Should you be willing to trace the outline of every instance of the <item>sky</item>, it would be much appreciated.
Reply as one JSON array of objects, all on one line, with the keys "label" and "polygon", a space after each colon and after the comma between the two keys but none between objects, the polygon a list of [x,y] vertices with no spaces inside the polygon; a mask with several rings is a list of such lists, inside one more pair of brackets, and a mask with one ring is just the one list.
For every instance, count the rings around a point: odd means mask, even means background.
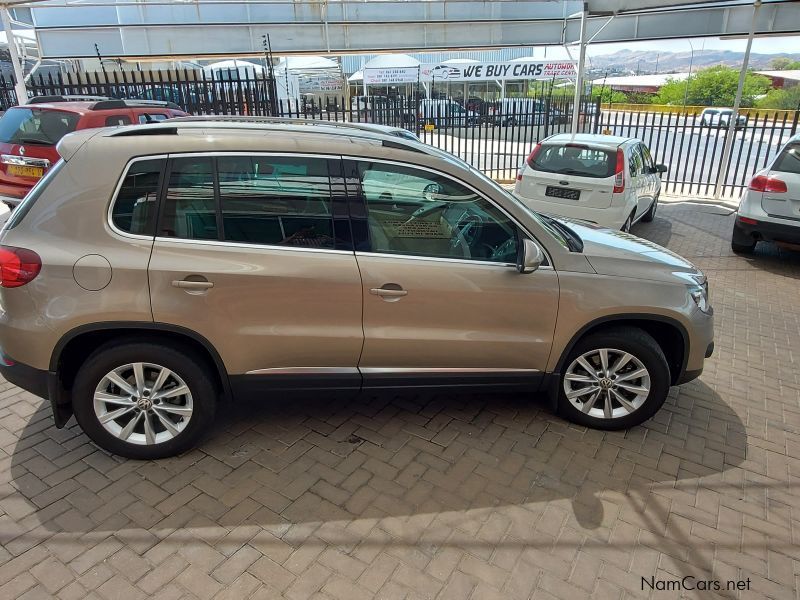
[{"label": "sky", "polygon": [[[666,40],[620,43],[590,43],[587,50],[590,56],[600,56],[606,54],[611,54],[626,49],[634,51],[672,52],[689,52],[693,47],[696,52],[702,49],[711,50],[727,50],[744,52],[746,45],[746,39],[723,39],[713,37],[672,40]],[[768,54],[777,53],[789,53],[800,54],[800,36],[778,36],[772,37],[754,38],[752,52]],[[566,50],[558,46],[553,46],[546,49],[542,47],[538,47],[533,50],[533,55],[538,58],[568,58]],[[576,44],[569,49],[576,59],[579,50]]]}]

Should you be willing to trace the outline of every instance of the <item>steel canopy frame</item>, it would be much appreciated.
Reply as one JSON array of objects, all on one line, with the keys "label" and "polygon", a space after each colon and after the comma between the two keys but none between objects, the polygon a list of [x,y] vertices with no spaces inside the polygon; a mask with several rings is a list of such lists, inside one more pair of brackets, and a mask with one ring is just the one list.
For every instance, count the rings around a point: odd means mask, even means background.
[{"label": "steel canopy frame", "polygon": [[[582,1],[536,2],[446,0],[439,2],[416,0],[393,1],[253,0],[198,0],[190,3],[161,0],[105,2],[63,0],[32,6],[42,58],[86,58],[95,56],[95,42],[106,58],[138,59],[261,55],[261,35],[270,32],[274,51],[279,54],[362,53],[443,50],[565,44],[579,38],[580,22],[566,18],[585,9]],[[752,1],[722,0],[688,5],[683,0],[588,0],[587,36],[595,43],[717,36],[746,36],[749,32]],[[800,4],[795,0],[765,1],[755,27],[755,35],[800,34]],[[610,23],[606,15],[616,14]],[[642,8],[626,10],[634,4]]]}]

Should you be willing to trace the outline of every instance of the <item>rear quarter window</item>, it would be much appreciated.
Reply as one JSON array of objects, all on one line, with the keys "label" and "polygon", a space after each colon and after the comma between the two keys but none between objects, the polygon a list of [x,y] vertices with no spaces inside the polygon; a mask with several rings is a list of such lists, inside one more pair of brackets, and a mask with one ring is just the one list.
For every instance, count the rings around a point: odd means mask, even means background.
[{"label": "rear quarter window", "polygon": [[111,218],[115,227],[123,232],[138,235],[153,235],[155,227],[157,202],[166,159],[160,158],[138,160],[130,164],[114,201]]},{"label": "rear quarter window", "polygon": [[774,171],[796,174],[800,174],[800,141],[787,145],[778,156],[772,169]]},{"label": "rear quarter window", "polygon": [[573,175],[585,177],[604,178],[614,176],[616,164],[616,151],[592,148],[578,145],[552,145],[543,145],[541,150],[536,155],[531,165],[535,170]]}]

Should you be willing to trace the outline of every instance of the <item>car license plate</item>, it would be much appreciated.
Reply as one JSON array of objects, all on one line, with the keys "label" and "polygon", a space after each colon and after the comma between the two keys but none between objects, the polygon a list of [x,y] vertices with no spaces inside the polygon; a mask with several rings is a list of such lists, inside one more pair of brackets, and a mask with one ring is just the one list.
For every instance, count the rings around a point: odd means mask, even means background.
[{"label": "car license plate", "polygon": [[572,189],[551,186],[547,186],[545,192],[545,196],[574,200],[578,200],[580,196],[580,191]]},{"label": "car license plate", "polygon": [[42,167],[38,167],[14,165],[7,165],[7,173],[11,175],[39,178],[43,176],[44,169]]}]

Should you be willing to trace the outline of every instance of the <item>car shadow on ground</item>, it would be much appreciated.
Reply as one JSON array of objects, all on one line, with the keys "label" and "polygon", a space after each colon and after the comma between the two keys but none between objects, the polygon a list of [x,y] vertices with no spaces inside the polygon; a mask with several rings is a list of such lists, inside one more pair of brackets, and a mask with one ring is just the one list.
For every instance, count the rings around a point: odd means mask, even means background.
[{"label": "car shadow on ground", "polygon": [[[149,463],[115,458],[93,447],[73,422],[61,432],[53,427],[47,402],[36,404],[14,449],[10,469],[12,491],[0,503],[12,520],[0,527],[0,541],[14,555],[38,543],[114,536],[125,545],[146,548],[165,538],[179,545],[211,537],[242,545],[262,529],[290,544],[299,543],[331,521],[346,524],[322,537],[325,543],[352,549],[360,544],[400,545],[432,553],[443,546],[486,547],[515,546],[553,552],[553,538],[540,532],[554,519],[584,537],[581,541],[560,536],[554,545],[636,548],[639,538],[612,539],[618,518],[651,532],[661,552],[682,557],[696,541],[670,517],[670,499],[724,482],[724,472],[744,462],[748,450],[745,428],[737,413],[700,379],[671,390],[663,409],[644,426],[621,432],[603,432],[570,425],[544,409],[544,400],[518,396],[441,394],[363,395],[353,398],[320,398],[302,401],[241,402],[220,404],[216,426],[202,446],[182,456]],[[476,523],[490,523],[498,512],[515,524],[508,535],[476,539]],[[356,523],[377,522],[389,533],[380,538],[360,536]],[[710,575],[713,565],[698,558],[685,564],[686,575]]]}]

